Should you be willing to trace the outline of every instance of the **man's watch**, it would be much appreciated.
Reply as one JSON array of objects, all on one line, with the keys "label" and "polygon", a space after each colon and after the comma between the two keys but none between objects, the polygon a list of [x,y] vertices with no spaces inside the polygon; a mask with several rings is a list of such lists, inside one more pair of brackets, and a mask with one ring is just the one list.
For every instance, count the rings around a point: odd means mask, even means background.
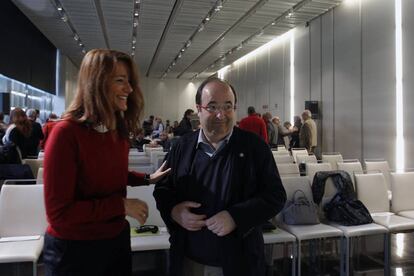
[{"label": "man's watch", "polygon": [[144,177],[144,181],[146,185],[149,185],[150,183],[150,174],[145,174]]}]

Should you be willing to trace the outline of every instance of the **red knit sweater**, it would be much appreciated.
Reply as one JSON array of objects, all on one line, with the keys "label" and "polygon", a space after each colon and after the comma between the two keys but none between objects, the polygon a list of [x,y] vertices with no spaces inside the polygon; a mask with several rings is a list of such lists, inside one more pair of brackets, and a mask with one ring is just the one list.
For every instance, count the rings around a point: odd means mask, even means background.
[{"label": "red knit sweater", "polygon": [[128,156],[129,148],[128,141],[120,137],[113,131],[102,133],[84,125],[67,120],[56,123],[46,145],[44,164],[44,182],[46,211],[49,224],[47,233],[58,238],[74,240],[90,240],[111,238],[119,234],[126,224],[123,199],[126,195],[126,185],[144,185],[144,174],[128,172]]}]

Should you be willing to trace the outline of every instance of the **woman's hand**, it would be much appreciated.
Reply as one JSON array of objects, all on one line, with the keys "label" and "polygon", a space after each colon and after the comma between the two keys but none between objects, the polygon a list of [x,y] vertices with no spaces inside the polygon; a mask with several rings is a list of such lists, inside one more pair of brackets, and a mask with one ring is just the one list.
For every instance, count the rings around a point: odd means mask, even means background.
[{"label": "woman's hand", "polygon": [[155,183],[159,181],[163,178],[170,173],[171,169],[172,168],[165,169],[166,161],[163,162],[163,163],[157,171],[150,175],[150,178],[149,183],[151,184]]},{"label": "woman's hand", "polygon": [[124,203],[125,211],[126,215],[127,215],[134,218],[139,221],[140,224],[143,225],[145,224],[146,220],[148,217],[148,208],[147,203],[139,199],[124,199]]}]

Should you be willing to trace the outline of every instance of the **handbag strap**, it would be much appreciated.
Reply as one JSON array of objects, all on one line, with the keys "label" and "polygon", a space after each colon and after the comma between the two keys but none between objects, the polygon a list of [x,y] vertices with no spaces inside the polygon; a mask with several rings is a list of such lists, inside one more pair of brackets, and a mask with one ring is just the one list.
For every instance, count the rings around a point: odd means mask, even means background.
[{"label": "handbag strap", "polygon": [[[295,204],[298,200],[297,196],[298,192],[301,193],[303,199],[304,198],[305,200],[307,205],[310,205],[310,202],[303,190],[299,189],[297,189],[293,194],[292,199]],[[302,203],[304,203],[303,200]]]}]

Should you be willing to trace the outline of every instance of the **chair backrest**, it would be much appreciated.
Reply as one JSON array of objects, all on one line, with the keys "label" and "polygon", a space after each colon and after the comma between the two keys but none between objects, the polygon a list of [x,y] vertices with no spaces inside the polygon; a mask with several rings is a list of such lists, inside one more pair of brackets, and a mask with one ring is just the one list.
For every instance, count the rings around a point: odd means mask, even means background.
[{"label": "chair backrest", "polygon": [[284,145],[278,145],[277,148],[278,151],[287,151],[286,146]]},{"label": "chair backrest", "polygon": [[132,156],[134,157],[129,156],[128,161],[129,165],[134,165],[151,164],[151,158],[148,156]]},{"label": "chair backrest", "polygon": [[358,198],[368,209],[370,213],[379,212],[390,212],[387,188],[385,181],[384,175],[381,173],[376,173],[374,174],[355,174],[355,181],[357,194]]},{"label": "chair backrest", "polygon": [[288,155],[273,155],[274,158],[277,165],[280,164],[290,164],[288,163],[293,164],[294,162],[294,160],[292,156]]},{"label": "chair backrest", "polygon": [[44,170],[43,168],[39,168],[38,172],[37,173],[36,183],[39,184],[43,184],[43,170]]},{"label": "chair backrest", "polygon": [[331,165],[332,170],[336,170],[338,169],[337,164],[339,162],[343,162],[343,158],[341,154],[339,153],[334,153],[330,154],[322,153],[322,162],[325,163],[330,163]]},{"label": "chair backrest", "polygon": [[277,166],[279,173],[281,177],[296,176],[300,176],[300,172],[298,167],[297,164],[291,163],[287,164],[278,164]]},{"label": "chair backrest", "polygon": [[296,156],[296,160],[297,164],[308,163],[318,163],[317,159],[315,155],[309,155],[299,154],[297,155]]},{"label": "chair backrest", "polygon": [[355,189],[355,183],[354,174],[363,174],[363,171],[361,163],[359,161],[355,161],[351,162],[337,162],[338,170],[342,170],[347,172],[351,177],[354,187]]},{"label": "chair backrest", "polygon": [[297,163],[297,161],[296,157],[298,154],[305,155],[309,155],[309,154],[306,148],[292,148],[292,156],[293,156],[296,163]]},{"label": "chair backrest", "polygon": [[369,161],[365,160],[365,163],[367,174],[373,173],[377,173],[381,172],[384,176],[386,185],[388,190],[391,190],[391,178],[390,173],[391,171],[388,162],[384,160],[380,161]]},{"label": "chair backrest", "polygon": [[44,235],[47,225],[46,212],[45,212],[43,192],[43,185],[3,185],[1,189],[0,198],[0,237],[21,236]]},{"label": "chair backrest", "polygon": [[392,211],[396,213],[409,210],[414,210],[414,172],[407,172],[403,173],[390,173],[391,178],[392,198],[391,203],[392,201],[391,207],[392,205]]},{"label": "chair backrest", "polygon": [[28,164],[30,167],[35,178],[37,177],[38,169],[41,167],[43,167],[43,159],[23,159],[22,162],[24,164]]},{"label": "chair backrest", "polygon": [[129,165],[128,170],[131,171],[135,171],[137,172],[150,174],[154,172],[154,166],[151,164],[142,165]]},{"label": "chair backrest", "polygon": [[[308,178],[306,177],[294,176],[296,177],[281,177],[282,183],[286,193],[287,199],[288,200],[292,199],[294,192],[299,189],[302,190],[305,194],[308,200],[312,200],[313,202],[313,196],[311,188],[311,185]],[[276,218],[280,222],[284,221],[283,220],[281,213],[279,213]]]},{"label": "chair backrest", "polygon": [[289,156],[290,155],[289,151],[285,150],[280,150],[278,151],[272,151],[273,156],[287,156],[285,155]]},{"label": "chair backrest", "polygon": [[331,171],[332,169],[331,165],[328,163],[306,163],[306,168],[307,176],[309,179],[311,183],[312,183],[314,176],[318,171]]},{"label": "chair backrest", "polygon": [[[146,202],[148,206],[148,216],[147,220],[145,224],[150,225],[165,226],[165,224],[161,217],[160,213],[156,207],[156,202],[153,196],[154,186],[156,185],[153,184],[146,186],[127,187],[127,198],[137,198]],[[139,222],[135,219],[128,216],[126,217],[129,222],[131,227],[135,227],[139,225]]]}]

